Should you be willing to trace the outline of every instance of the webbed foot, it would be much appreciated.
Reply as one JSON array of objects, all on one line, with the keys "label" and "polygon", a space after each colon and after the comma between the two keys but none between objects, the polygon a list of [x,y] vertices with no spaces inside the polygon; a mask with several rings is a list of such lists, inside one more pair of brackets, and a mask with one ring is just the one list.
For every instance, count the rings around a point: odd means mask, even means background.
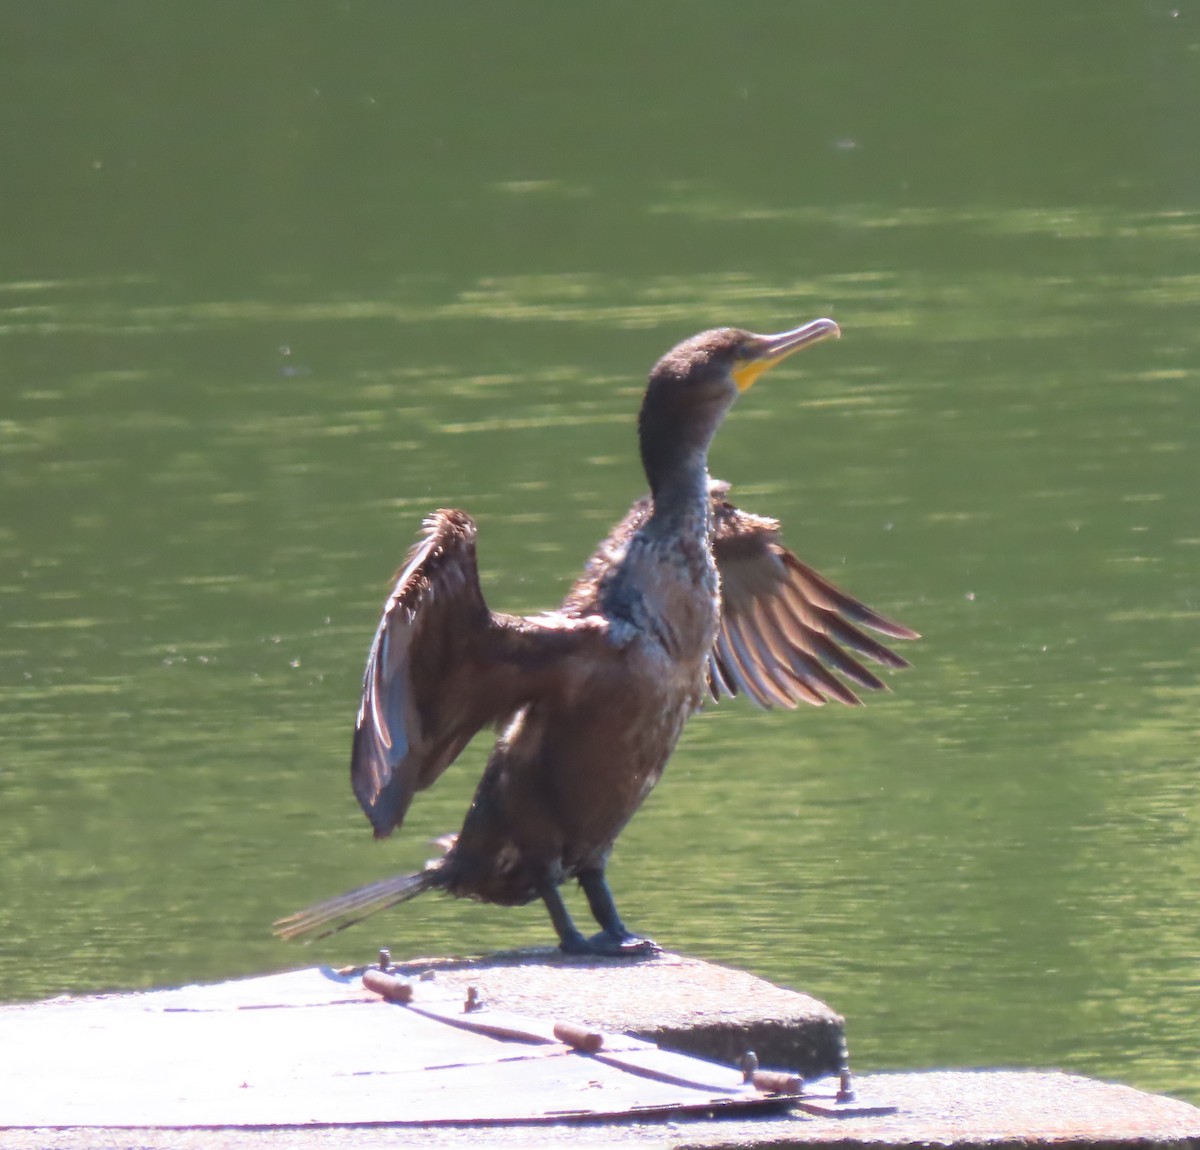
[{"label": "webbed foot", "polygon": [[634,958],[648,957],[661,953],[661,948],[651,939],[636,936],[625,927],[618,914],[601,867],[581,871],[578,877],[594,916],[602,929],[590,938],[586,938],[571,919],[556,884],[548,881],[541,886],[539,891],[546,905],[559,937],[561,951],[571,955]]},{"label": "webbed foot", "polygon": [[626,931],[622,934],[615,935],[606,930],[594,935],[587,941],[592,953],[610,957],[647,957],[660,954],[663,950],[654,940],[634,935]]},{"label": "webbed foot", "polygon": [[589,939],[577,932],[560,939],[560,949],[567,954],[585,956],[632,958],[648,957],[661,953],[661,947],[651,939],[636,936],[629,933],[615,934],[608,931],[600,931]]}]

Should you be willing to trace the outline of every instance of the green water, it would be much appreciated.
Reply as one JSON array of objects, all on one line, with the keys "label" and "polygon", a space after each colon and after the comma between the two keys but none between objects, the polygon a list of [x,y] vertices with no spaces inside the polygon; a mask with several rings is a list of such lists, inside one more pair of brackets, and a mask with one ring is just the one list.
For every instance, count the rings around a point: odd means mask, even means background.
[{"label": "green water", "polygon": [[856,1066],[1055,1065],[1200,1100],[1195,1035],[1200,1005],[1197,433],[1200,278],[1200,5],[1079,1],[1048,5],[792,3],[563,6],[9,4],[0,9],[0,864],[0,999],[165,984],[393,953],[472,952],[549,941],[546,915],[428,899],[307,950],[272,940],[269,922],[305,903],[425,859],[433,836],[457,828],[486,750],[481,744],[414,808],[402,837],[375,845],[349,791],[345,769],[361,666],[389,578],[429,508],[462,505],[478,518],[487,596],[500,609],[553,605],[597,539],[641,490],[632,426],[644,371],[674,341],[718,322],[774,331],[822,313],[838,318],[846,337],[798,356],[745,396],[717,441],[712,465],[749,509],[783,519],[789,543],[823,572],[925,635],[892,693],[867,707],[764,715],[739,700],[692,724],[661,786],[619,842],[611,876],[626,920],[670,946],[813,991],[846,1014]]}]

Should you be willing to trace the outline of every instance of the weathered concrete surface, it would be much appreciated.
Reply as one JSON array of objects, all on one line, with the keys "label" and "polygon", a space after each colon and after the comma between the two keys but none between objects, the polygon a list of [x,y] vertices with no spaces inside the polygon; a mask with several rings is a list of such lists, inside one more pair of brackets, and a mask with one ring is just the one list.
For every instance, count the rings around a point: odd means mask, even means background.
[{"label": "weathered concrete surface", "polygon": [[563,955],[557,948],[508,952],[475,959],[421,958],[392,968],[403,977],[430,977],[440,991],[463,998],[473,986],[485,1005],[517,1013],[566,1020],[612,1032],[631,1033],[672,1049],[728,1064],[737,1064],[747,1050],[754,1050],[763,1066],[791,1070],[809,1078],[836,1073],[842,1063],[844,1019],[812,996],[776,986],[749,973],[670,953],[643,960],[583,958]]},{"label": "weathered concrete surface", "polygon": [[895,1113],[878,1117],[820,1118],[802,1113],[753,1121],[681,1121],[613,1126],[601,1125],[429,1128],[364,1127],[174,1130],[9,1130],[0,1132],[0,1144],[7,1150],[88,1150],[99,1145],[117,1150],[210,1150],[214,1147],[259,1150],[396,1150],[407,1148],[570,1146],[575,1150],[606,1147],[729,1148],[837,1147],[846,1150],[945,1147],[961,1150],[1014,1150],[1033,1147],[1048,1150],[1146,1150],[1157,1147],[1182,1150],[1200,1145],[1200,1110],[1178,1101],[1141,1093],[1132,1089],[1058,1073],[943,1072],[869,1075],[858,1079],[861,1098],[898,1107]]},{"label": "weathered concrete surface", "polygon": [[[858,1103],[851,1115],[831,1116],[833,1082],[814,1082],[800,1106],[786,1115],[754,1120],[681,1120],[647,1123],[481,1127],[418,1127],[372,1126],[193,1129],[41,1129],[0,1131],[0,1148],[78,1150],[102,1145],[120,1150],[195,1150],[219,1147],[325,1150],[419,1147],[570,1145],[576,1150],[610,1146],[701,1147],[842,1147],[852,1149],[937,1146],[994,1150],[1033,1146],[1056,1150],[1200,1146],[1200,1110],[1185,1103],[1066,1074],[1011,1071],[938,1071],[855,1076]],[[821,1028],[839,1019],[818,1003],[739,972],[669,955],[644,963],[573,960],[549,953],[522,953],[474,961],[438,959],[404,965],[403,972],[415,977],[432,970],[426,989],[454,1000],[473,986],[485,1006],[542,1017],[564,1018],[611,1031],[629,1029],[667,1042],[666,1033],[687,1032],[693,1019],[696,1035],[762,1035],[768,1040],[793,1017],[822,1019]],[[759,1040],[753,1042],[764,1061],[786,1066],[790,1060]],[[267,978],[246,983],[247,994],[258,1002]],[[690,1049],[713,1055],[705,1038]]]}]

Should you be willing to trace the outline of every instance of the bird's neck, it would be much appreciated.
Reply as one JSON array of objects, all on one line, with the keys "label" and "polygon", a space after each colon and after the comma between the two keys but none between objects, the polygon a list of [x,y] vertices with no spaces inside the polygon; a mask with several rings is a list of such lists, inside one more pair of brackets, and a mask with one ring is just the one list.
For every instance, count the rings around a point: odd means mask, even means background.
[{"label": "bird's neck", "polygon": [[649,526],[652,532],[675,536],[692,536],[707,543],[711,528],[711,520],[707,453],[702,451],[683,465],[678,465],[652,485],[653,510]]},{"label": "bird's neck", "polygon": [[676,389],[652,379],[645,396],[639,418],[639,442],[642,463],[650,486],[654,508],[648,527],[651,534],[690,537],[707,547],[711,530],[708,487],[709,483],[707,464],[709,448],[730,401],[721,397],[705,401],[681,395]]}]

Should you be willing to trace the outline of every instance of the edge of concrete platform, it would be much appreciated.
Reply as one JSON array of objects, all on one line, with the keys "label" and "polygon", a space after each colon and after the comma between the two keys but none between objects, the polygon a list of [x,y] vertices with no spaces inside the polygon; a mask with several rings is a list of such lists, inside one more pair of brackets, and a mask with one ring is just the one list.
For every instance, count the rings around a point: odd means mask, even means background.
[{"label": "edge of concrete platform", "polygon": [[432,981],[440,991],[465,996],[471,986],[484,1004],[508,1011],[570,1021],[612,1032],[631,1033],[667,1048],[735,1066],[749,1049],[755,1052],[761,1064],[815,1078],[838,1072],[846,1059],[844,1018],[815,997],[768,982],[748,972],[669,952],[635,960],[569,956],[556,949],[537,948],[464,959],[434,958],[406,960],[390,968],[401,976]]},{"label": "edge of concrete platform", "polygon": [[804,1150],[925,1150],[930,1147],[964,1150],[1186,1150],[1200,1146],[1200,1110],[1180,1101],[1059,1072],[1001,1071],[932,1071],[865,1075],[858,1080],[863,1095],[896,1107],[892,1113],[854,1119],[810,1116],[799,1110],[784,1116],[725,1120],[684,1119],[637,1123],[545,1123],[499,1126],[352,1126],[176,1129],[142,1128],[9,1129],[0,1133],[4,1150],[82,1150],[100,1145],[119,1150],[296,1150],[400,1150],[411,1146],[447,1150],[484,1145],[500,1149],[569,1144],[573,1150],[600,1150],[605,1147],[656,1147],[674,1150],[780,1150],[789,1146]]}]

